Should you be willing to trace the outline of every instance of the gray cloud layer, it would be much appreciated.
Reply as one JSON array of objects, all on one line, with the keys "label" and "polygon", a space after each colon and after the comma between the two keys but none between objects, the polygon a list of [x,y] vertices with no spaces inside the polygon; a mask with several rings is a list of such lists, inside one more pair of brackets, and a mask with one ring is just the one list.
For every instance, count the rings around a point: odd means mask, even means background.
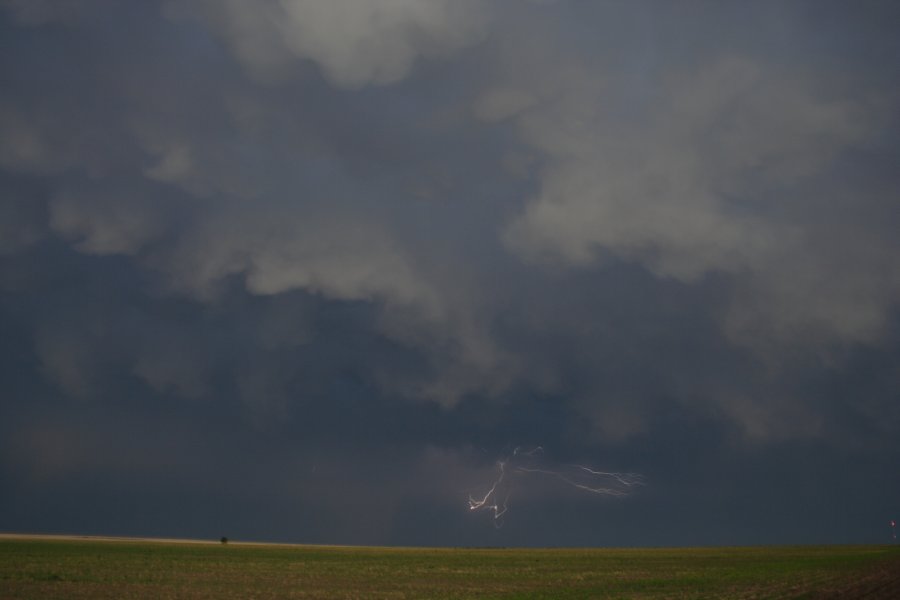
[{"label": "gray cloud layer", "polygon": [[[691,518],[726,513],[785,484],[796,494],[758,538],[749,527],[741,539],[824,539],[811,527],[784,528],[810,494],[827,493],[832,468],[853,481],[884,477],[896,464],[900,281],[897,196],[898,77],[892,8],[879,3],[786,5],[536,2],[504,0],[172,1],[129,4],[3,1],[0,115],[0,321],[9,390],[0,407],[5,423],[0,478],[22,491],[0,526],[164,532],[165,509],[144,527],[122,500],[122,521],[105,525],[100,514],[71,519],[41,499],[60,492],[111,502],[141,493],[140,475],[190,505],[223,489],[215,478],[248,477],[272,500],[272,515],[287,515],[292,501],[318,517],[280,532],[274,521],[257,527],[237,515],[264,502],[237,493],[221,514],[247,535],[353,542],[503,543],[656,543],[650,533],[625,530],[594,538],[549,509],[558,499],[541,491],[521,509],[542,526],[490,537],[460,515],[454,499],[491,474],[493,459],[523,442],[555,447],[560,459],[598,460],[657,476],[658,486],[628,507],[570,505],[585,521],[663,519],[662,493],[701,534],[673,528],[667,543],[729,541]],[[857,510],[881,510],[898,496],[895,483],[864,493]],[[866,539],[860,515],[840,531],[840,539]],[[800,479],[765,469],[784,462],[812,472]]]}]

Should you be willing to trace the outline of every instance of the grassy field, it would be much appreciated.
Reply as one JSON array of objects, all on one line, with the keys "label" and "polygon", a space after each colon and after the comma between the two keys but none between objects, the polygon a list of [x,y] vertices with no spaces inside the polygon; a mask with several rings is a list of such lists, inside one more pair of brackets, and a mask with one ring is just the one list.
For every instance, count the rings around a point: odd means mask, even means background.
[{"label": "grassy field", "polygon": [[751,547],[747,548],[603,549],[459,549],[332,547],[121,541],[1,538],[0,543],[0,598],[243,598],[746,598],[841,597],[900,598],[900,546]]}]

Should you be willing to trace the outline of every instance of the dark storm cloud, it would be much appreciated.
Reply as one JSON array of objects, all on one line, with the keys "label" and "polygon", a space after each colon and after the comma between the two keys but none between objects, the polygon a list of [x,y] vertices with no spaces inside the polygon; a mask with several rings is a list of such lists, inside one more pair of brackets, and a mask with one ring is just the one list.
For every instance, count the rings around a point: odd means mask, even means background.
[{"label": "dark storm cloud", "polygon": [[[877,522],[896,509],[900,375],[897,103],[895,9],[879,3],[707,4],[422,0],[270,1],[60,2],[3,2],[0,40],[0,351],[4,388],[0,417],[3,529],[277,538],[295,541],[440,544],[667,544],[877,539]],[[645,473],[650,484],[630,500],[581,498],[539,480],[518,493],[503,531],[466,510],[465,498],[495,477],[495,461],[520,444],[542,444],[555,461]],[[818,519],[841,522],[823,533]]]}]

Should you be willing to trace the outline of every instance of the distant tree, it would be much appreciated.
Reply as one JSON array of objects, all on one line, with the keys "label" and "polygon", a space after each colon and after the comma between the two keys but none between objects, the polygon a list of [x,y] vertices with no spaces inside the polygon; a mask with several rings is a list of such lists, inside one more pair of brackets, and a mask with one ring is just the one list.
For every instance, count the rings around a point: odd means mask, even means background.
[{"label": "distant tree", "polygon": [[227,544],[228,542],[228,538],[224,536],[223,535],[220,540],[222,544]]}]

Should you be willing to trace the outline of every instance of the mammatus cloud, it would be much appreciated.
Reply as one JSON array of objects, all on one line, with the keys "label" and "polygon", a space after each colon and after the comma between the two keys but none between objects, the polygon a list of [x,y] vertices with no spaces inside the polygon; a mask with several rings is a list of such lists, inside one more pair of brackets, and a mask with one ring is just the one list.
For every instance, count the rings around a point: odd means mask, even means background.
[{"label": "mammatus cloud", "polygon": [[485,35],[486,12],[480,0],[341,0],[330,2],[311,0],[269,0],[248,5],[240,0],[216,1],[194,0],[189,2],[169,2],[167,8],[168,14],[177,17],[189,15],[202,19],[223,36],[240,60],[252,74],[263,79],[282,78],[295,68],[295,60],[310,60],[316,63],[330,81],[339,86],[354,89],[370,84],[383,85],[394,83],[406,77],[419,57],[428,58],[445,56],[478,41]]}]

